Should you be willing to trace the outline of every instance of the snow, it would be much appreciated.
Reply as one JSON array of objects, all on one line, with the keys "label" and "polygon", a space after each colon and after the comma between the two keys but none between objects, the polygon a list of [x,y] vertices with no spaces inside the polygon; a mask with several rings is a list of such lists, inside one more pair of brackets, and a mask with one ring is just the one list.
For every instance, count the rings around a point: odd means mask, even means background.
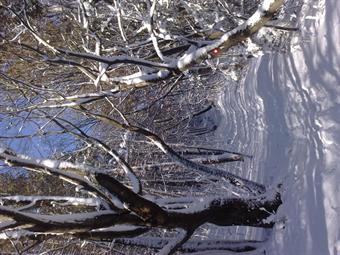
[{"label": "snow", "polygon": [[256,251],[243,252],[241,253],[230,251],[231,252],[227,251],[213,250],[205,251],[193,252],[181,254],[184,255],[233,255],[237,254],[250,255],[258,255],[262,253],[263,255],[264,250],[262,249],[256,249]]},{"label": "snow", "polygon": [[[2,216],[2,220],[1,218],[2,221],[0,223],[0,229],[5,229],[12,225],[13,225],[17,222],[15,221],[3,221],[5,217]],[[10,219],[9,217],[8,219]]]},{"label": "snow", "polygon": [[[340,76],[340,37],[339,28],[340,6],[338,0],[321,0],[310,3],[306,0],[298,17],[300,31],[294,38],[292,52],[267,54],[253,60],[243,87],[237,93],[227,92],[220,103],[226,111],[226,123],[221,132],[235,133],[237,139],[230,141],[238,150],[254,156],[252,161],[246,162],[242,167],[245,176],[268,184],[283,183],[283,203],[278,213],[278,218],[285,219],[274,231],[271,239],[266,248],[266,254],[275,255],[297,254],[306,255],[338,255],[340,251],[340,191],[339,187],[340,179]],[[236,104],[236,114],[228,113],[229,104]],[[228,94],[234,95],[236,98],[228,98]],[[234,114],[238,119],[232,118]]]},{"label": "snow", "polygon": [[41,200],[55,202],[59,201],[60,202],[64,202],[61,204],[66,205],[82,205],[95,206],[99,206],[100,204],[100,200],[95,198],[88,198],[60,196],[29,196],[18,195],[14,196],[8,196],[0,197],[0,204],[2,203],[1,202],[6,200],[18,202],[29,201],[35,202]]},{"label": "snow", "polygon": [[110,81],[115,81],[126,84],[126,85],[130,85],[142,83],[147,81],[154,80],[164,79],[168,76],[170,75],[170,71],[163,69],[153,73],[148,73],[138,72],[128,76],[121,77],[115,78],[117,77],[110,78]]},{"label": "snow", "polygon": [[110,227],[105,228],[101,228],[93,230],[91,231],[108,231],[117,232],[132,231],[137,229],[141,227],[137,227],[132,225],[121,224],[123,225],[117,225]]},{"label": "snow", "polygon": [[[340,181],[340,176],[338,163],[340,158],[339,148],[340,138],[339,100],[340,68],[339,61],[340,57],[339,34],[338,27],[331,24],[339,24],[340,8],[337,0],[319,1],[319,8],[304,6],[301,21],[302,37],[313,36],[310,43],[304,44],[289,56],[290,60],[284,65],[282,71],[286,74],[280,79],[292,92],[296,90],[296,95],[288,100],[298,99],[294,105],[300,104],[299,112],[287,114],[287,127],[291,129],[292,135],[296,143],[293,147],[298,154],[300,158],[295,165],[296,183],[287,183],[299,194],[291,194],[286,196],[286,203],[296,206],[295,211],[288,207],[284,208],[282,213],[287,215],[288,219],[287,230],[284,236],[282,250],[278,250],[277,254],[322,254],[337,255],[339,251],[337,246],[340,235],[340,215],[339,211],[340,199],[338,186]],[[278,63],[284,62],[279,56]]]},{"label": "snow", "polygon": [[176,61],[172,62],[176,64],[177,68],[183,72],[187,69],[189,65],[193,64],[195,61],[199,61],[201,58],[205,58],[209,52],[221,46],[230,40],[231,36],[247,30],[248,29],[256,27],[261,24],[266,13],[266,12],[270,10],[270,7],[274,8],[282,4],[282,0],[264,0],[256,11],[247,21],[226,33],[219,39],[215,41],[211,41],[208,45],[200,48],[196,48],[192,47],[180,58]]},{"label": "snow", "polygon": [[40,163],[45,166],[50,168],[54,168],[58,167],[59,163],[60,162],[56,161],[47,159],[46,160],[42,160]]},{"label": "snow", "polygon": [[166,244],[157,254],[158,255],[164,255],[171,254],[171,251],[175,250],[176,245],[177,246],[186,238],[188,234],[186,230],[183,230],[179,229],[178,232],[175,237]]},{"label": "snow", "polygon": [[4,233],[0,233],[0,240],[3,239],[13,238],[14,239],[29,235],[30,233],[31,235],[31,232],[24,230],[17,230],[15,231],[8,231]]}]

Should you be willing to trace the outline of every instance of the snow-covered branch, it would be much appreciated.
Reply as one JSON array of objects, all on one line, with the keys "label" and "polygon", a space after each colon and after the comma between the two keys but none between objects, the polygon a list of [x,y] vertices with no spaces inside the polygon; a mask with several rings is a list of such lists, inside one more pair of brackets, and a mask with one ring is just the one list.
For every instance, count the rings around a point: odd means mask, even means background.
[{"label": "snow-covered branch", "polygon": [[[197,241],[193,240],[188,241],[181,246],[179,250],[183,252],[190,252],[190,254],[193,252],[201,252],[206,251],[208,252],[212,250],[219,251],[223,251],[238,252],[255,250],[259,248],[264,245],[262,241],[251,241],[253,240],[245,241],[229,241],[221,239],[219,240],[201,240]],[[160,249],[165,246],[168,241],[172,241],[166,238],[148,237],[139,237],[137,238],[119,238],[115,240],[116,243],[134,246],[151,247],[149,248]],[[206,254],[211,254],[210,252]]]},{"label": "snow-covered branch", "polygon": [[173,240],[169,240],[167,244],[156,254],[158,255],[170,255],[174,253],[178,248],[190,238],[193,232],[192,230],[180,230],[180,231],[175,237]]},{"label": "snow-covered branch", "polygon": [[221,169],[204,165],[187,159],[182,156],[176,152],[169,146],[157,135],[150,131],[140,127],[129,125],[124,124],[108,116],[101,114],[94,113],[87,111],[81,110],[81,112],[96,118],[105,122],[111,124],[117,128],[126,130],[143,135],[149,140],[171,159],[178,164],[184,167],[197,171],[215,176],[218,176],[224,178],[233,185],[238,188],[249,193],[254,194],[260,194],[265,192],[265,187],[262,185],[257,183],[240,177]]},{"label": "snow-covered branch", "polygon": [[75,174],[66,172],[58,169],[58,162],[49,160],[44,160],[36,159],[29,157],[25,155],[21,155],[17,154],[12,151],[5,148],[0,148],[0,160],[3,160],[8,166],[22,167],[29,170],[43,173],[53,175],[63,180],[75,185],[80,186],[85,190],[96,197],[97,196],[104,199],[105,202],[108,203],[109,207],[115,209],[120,210],[112,203],[113,199],[110,199],[107,194],[104,193],[100,190],[93,184],[87,180],[82,177]]},{"label": "snow-covered branch", "polygon": [[58,51],[65,54],[66,56],[70,56],[79,58],[83,59],[92,60],[98,62],[104,63],[110,66],[118,64],[133,64],[139,66],[144,66],[154,68],[174,69],[174,66],[170,64],[163,63],[159,63],[142,59],[135,57],[125,56],[105,57],[96,55],[89,53],[74,52],[69,50],[58,48]]},{"label": "snow-covered branch", "polygon": [[259,30],[279,9],[283,3],[283,0],[264,0],[253,15],[241,25],[222,35],[217,39],[208,43],[203,47],[190,49],[178,60],[176,64],[179,70],[184,71],[197,61],[203,59],[208,58],[211,53],[214,49],[218,49],[224,51],[244,40]]},{"label": "snow-covered branch", "polygon": [[36,204],[35,205],[40,203],[47,202],[49,202],[53,207],[53,204],[58,204],[62,206],[66,206],[71,205],[75,206],[84,205],[94,207],[98,207],[102,204],[101,203],[100,199],[96,198],[86,198],[78,197],[56,196],[29,196],[18,195],[14,196],[8,196],[0,197],[0,204],[17,202],[16,203],[28,202]]},{"label": "snow-covered branch", "polygon": [[[145,74],[136,73],[130,76],[120,77],[110,77],[109,81],[119,82],[127,84],[136,84],[163,79],[169,78],[172,71],[179,71],[183,72],[194,64],[212,56],[211,52],[216,49],[220,51],[225,51],[249,37],[256,32],[278,11],[284,0],[264,0],[253,15],[242,24],[226,33],[221,33],[217,39],[205,41],[203,46],[196,46],[192,45],[183,55],[169,61],[163,55],[156,38],[153,27],[153,21],[156,4],[154,0],[150,9],[149,18],[147,25],[155,51],[163,63],[155,62],[136,57],[132,57],[127,55],[123,55],[111,57],[104,57],[97,54],[77,52],[66,49],[58,48],[57,49],[38,37],[36,33],[28,24],[24,23],[30,30],[36,38],[46,46],[56,52],[64,54],[66,56],[79,58],[85,60],[90,60],[106,64],[108,67],[113,65],[122,64],[128,64],[154,68],[153,72]],[[121,27],[121,18],[118,16],[122,37],[126,39]],[[120,13],[119,3],[115,2],[116,13]],[[216,33],[213,37],[216,38]]]},{"label": "snow-covered branch", "polygon": [[[63,173],[56,169],[57,164],[53,161],[33,159],[23,155],[19,155],[4,148],[0,149],[0,159],[4,160],[10,166],[19,166],[45,172],[62,177],[83,186],[87,190],[100,196],[100,200],[93,199],[62,197],[30,196],[8,196],[1,199],[3,203],[14,202],[21,203],[27,201],[33,203],[44,200],[46,201],[61,202],[73,205],[81,204],[94,206],[100,204],[102,198],[112,205],[116,197],[123,203],[128,211],[116,210],[102,210],[83,213],[61,214],[43,215],[45,214],[23,212],[18,209],[14,209],[7,206],[0,206],[0,215],[6,219],[1,226],[1,230],[10,230],[14,228],[20,230],[27,230],[34,233],[43,233],[47,234],[66,233],[79,237],[106,240],[121,237],[134,237],[146,232],[150,228],[183,229],[184,233],[163,247],[159,254],[171,254],[187,241],[195,229],[206,222],[221,226],[244,225],[271,228],[274,223],[272,216],[281,204],[281,196],[276,191],[251,198],[230,198],[226,197],[194,198],[189,207],[182,209],[164,209],[154,202],[135,193],[110,175],[98,172],[93,173],[100,187],[100,190],[91,183],[77,176]],[[117,226],[129,224],[128,228]],[[109,191],[103,194],[102,189]],[[151,242],[150,247],[155,247]]]}]

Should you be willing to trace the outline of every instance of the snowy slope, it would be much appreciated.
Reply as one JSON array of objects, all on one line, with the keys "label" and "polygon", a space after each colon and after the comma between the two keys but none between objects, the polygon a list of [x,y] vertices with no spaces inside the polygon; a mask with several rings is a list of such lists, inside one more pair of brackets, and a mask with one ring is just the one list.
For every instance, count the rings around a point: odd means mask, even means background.
[{"label": "snowy slope", "polygon": [[299,18],[300,33],[293,39],[291,52],[286,54],[267,54],[252,61],[247,77],[242,87],[234,88],[226,85],[226,90],[220,101],[220,105],[224,111],[226,123],[222,124],[222,135],[229,138],[224,142],[235,149],[254,156],[253,161],[247,161],[234,171],[238,173],[243,172],[245,177],[271,184],[280,182],[284,184],[284,205],[280,208],[279,216],[285,223],[276,227],[267,248],[266,255],[340,255],[340,80],[340,0],[329,0],[309,1],[305,0]]},{"label": "snowy slope", "polygon": [[264,55],[254,66],[257,70],[256,84],[258,95],[262,98],[264,107],[264,118],[266,138],[266,156],[263,167],[264,175],[278,181],[283,181],[285,189],[284,202],[280,215],[286,219],[285,226],[276,229],[269,254],[286,254],[333,255],[340,254],[340,152],[340,67],[339,63],[340,57],[339,23],[340,6],[338,0],[306,1],[302,9],[300,20],[301,35],[295,41],[294,49],[291,53],[272,56]]}]

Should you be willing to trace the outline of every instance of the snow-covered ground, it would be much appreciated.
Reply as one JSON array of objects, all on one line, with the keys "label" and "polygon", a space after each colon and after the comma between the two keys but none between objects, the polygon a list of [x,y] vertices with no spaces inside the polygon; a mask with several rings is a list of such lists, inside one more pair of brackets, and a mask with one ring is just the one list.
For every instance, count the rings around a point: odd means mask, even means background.
[{"label": "snow-covered ground", "polygon": [[292,52],[285,54],[267,54],[252,61],[246,81],[238,88],[228,86],[220,104],[225,110],[225,119],[224,130],[227,143],[245,153],[254,155],[254,159],[236,167],[235,172],[244,170],[247,177],[268,183],[284,183],[284,205],[280,208],[279,216],[285,223],[277,226],[268,245],[267,254],[274,255],[340,255],[340,81],[340,0],[317,0],[315,1],[305,1],[300,14],[298,26],[301,30],[292,43]]}]

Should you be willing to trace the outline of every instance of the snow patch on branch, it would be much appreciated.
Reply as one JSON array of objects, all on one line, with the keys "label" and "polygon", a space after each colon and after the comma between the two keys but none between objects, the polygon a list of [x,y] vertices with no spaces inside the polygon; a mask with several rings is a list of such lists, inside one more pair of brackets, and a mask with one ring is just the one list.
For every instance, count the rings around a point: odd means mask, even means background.
[{"label": "snow patch on branch", "polygon": [[29,196],[17,195],[15,196],[10,196],[0,197],[0,203],[6,200],[10,201],[21,202],[31,202],[44,201],[59,202],[63,202],[62,205],[76,205],[99,206],[101,203],[99,199],[95,198],[91,198],[73,197],[53,196]]},{"label": "snow patch on branch", "polygon": [[107,231],[116,232],[133,231],[141,228],[138,226],[129,225],[125,224],[119,224],[117,225],[105,228],[101,228],[93,230],[91,231],[94,232]]},{"label": "snow patch on branch", "polygon": [[115,78],[111,78],[109,79],[110,81],[123,83],[127,85],[131,85],[143,83],[148,81],[152,81],[161,80],[167,78],[170,74],[171,73],[169,70],[163,69],[157,72],[149,73],[138,72],[134,74],[122,77]]},{"label": "snow patch on branch", "polygon": [[182,72],[189,68],[191,64],[193,64],[199,60],[199,59],[206,58],[210,52],[216,48],[226,45],[223,50],[225,50],[229,48],[238,42],[229,39],[233,36],[239,36],[242,40],[242,33],[245,32],[251,31],[251,33],[256,32],[259,28],[263,26],[266,20],[265,16],[266,16],[269,11],[274,11],[280,7],[283,1],[284,0],[264,0],[262,4],[258,8],[254,14],[246,21],[242,24],[221,36],[221,38],[217,40],[211,42],[207,45],[203,47],[199,48],[195,50],[191,49],[179,59],[176,64],[177,68]]}]

